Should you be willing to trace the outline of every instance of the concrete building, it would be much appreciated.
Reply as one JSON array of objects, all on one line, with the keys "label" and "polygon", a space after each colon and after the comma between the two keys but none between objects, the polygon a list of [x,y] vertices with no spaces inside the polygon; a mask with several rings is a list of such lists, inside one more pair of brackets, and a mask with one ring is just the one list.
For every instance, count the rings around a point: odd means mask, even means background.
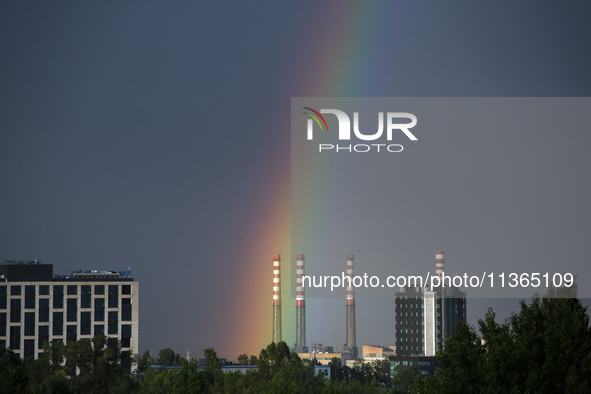
[{"label": "concrete building", "polygon": [[364,361],[377,361],[382,360],[385,358],[396,355],[396,347],[394,346],[387,347],[377,346],[372,346],[362,345],[362,357]]},{"label": "concrete building", "polygon": [[139,350],[139,284],[131,276],[131,271],[96,271],[74,272],[69,276],[53,275],[53,265],[34,261],[20,262],[9,260],[0,266],[0,348],[9,348],[21,357],[43,357],[43,341],[74,341],[84,338],[91,338],[96,335],[104,335],[121,341],[122,348],[136,354]]},{"label": "concrete building", "polygon": [[[455,325],[458,320],[467,321],[467,307],[466,294],[455,287],[442,286],[432,288],[407,286],[396,293],[396,315],[395,319],[397,355],[404,356],[434,356],[437,350],[446,334],[450,336],[455,335]],[[443,277],[443,252],[437,252],[436,257],[436,276]]]},{"label": "concrete building", "polygon": [[418,369],[423,376],[428,375],[434,375],[436,369],[442,366],[436,361],[435,357],[411,356],[389,356],[390,366],[390,377],[392,378],[401,370],[413,368]]}]

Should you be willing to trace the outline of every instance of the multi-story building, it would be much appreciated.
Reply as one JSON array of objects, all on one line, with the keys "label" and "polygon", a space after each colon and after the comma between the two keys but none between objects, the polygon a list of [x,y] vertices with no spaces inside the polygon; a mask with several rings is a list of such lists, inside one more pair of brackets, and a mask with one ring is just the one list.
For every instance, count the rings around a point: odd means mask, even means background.
[{"label": "multi-story building", "polygon": [[123,349],[138,354],[139,284],[131,276],[131,271],[96,271],[74,272],[69,276],[53,276],[53,264],[43,264],[38,261],[17,262],[10,260],[0,266],[0,348],[9,348],[22,357],[43,357],[43,345],[45,341],[75,341],[82,338],[91,338],[97,335],[104,335],[119,340]]},{"label": "multi-story building", "polygon": [[381,346],[373,346],[363,345],[362,350],[362,356],[364,361],[380,361],[391,356],[396,355],[396,346],[385,347]]},{"label": "multi-story building", "polygon": [[[434,356],[438,346],[440,346],[445,335],[453,336],[455,332],[455,325],[459,320],[467,322],[467,308],[466,293],[461,291],[456,287],[442,285],[433,288],[408,286],[401,289],[401,291],[396,293],[396,312],[395,323],[397,336],[396,341],[397,355],[402,356]],[[443,252],[437,252],[437,268],[436,275],[443,279]]]}]

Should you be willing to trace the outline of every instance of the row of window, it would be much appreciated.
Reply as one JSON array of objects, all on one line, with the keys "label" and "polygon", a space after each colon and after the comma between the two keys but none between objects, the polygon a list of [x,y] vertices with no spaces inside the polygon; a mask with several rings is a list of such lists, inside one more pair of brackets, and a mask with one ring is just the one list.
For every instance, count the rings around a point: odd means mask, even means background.
[{"label": "row of window", "polygon": [[[400,326],[401,329],[403,327],[401,326],[412,325],[413,321],[408,321],[404,320],[406,321],[401,322],[399,326]],[[437,320],[435,321],[435,325],[441,325],[441,321]],[[425,324],[424,320],[420,320],[421,324],[421,325],[425,325]],[[418,321],[414,321],[414,324],[415,322],[418,326]]]},{"label": "row of window", "polygon": [[[9,346],[11,350],[21,350],[21,326],[10,326]],[[129,348],[131,343],[131,325],[121,325],[121,340],[123,348]],[[49,326],[39,326],[37,342],[37,349],[43,349],[43,345],[45,341],[49,340]],[[34,347],[35,339],[24,339],[24,357],[32,357],[34,354]],[[77,341],[77,325],[68,325],[67,328],[66,341]],[[95,325],[94,330],[94,336],[101,335],[105,335],[104,329],[104,325]],[[0,349],[6,349],[6,340],[0,340]],[[84,334],[81,329],[81,335],[90,335],[90,328],[88,334]],[[25,336],[27,336],[26,329],[25,330]]]},{"label": "row of window", "polygon": [[[403,304],[398,304],[397,307],[406,309],[410,309],[414,308],[418,309],[419,308],[419,304],[407,304],[401,303]],[[435,308],[440,308],[441,306],[441,304],[437,304],[439,303],[435,304]],[[424,309],[424,304],[420,304],[420,308],[423,309]]]},{"label": "row of window", "polygon": [[[92,293],[92,285],[66,285],[67,295],[78,295],[78,287],[80,287],[80,291],[82,308],[90,308]],[[36,293],[35,292],[36,285],[25,285],[25,309],[30,309],[35,308]],[[64,285],[53,285],[53,308],[63,308],[64,290]],[[108,285],[108,292],[109,308],[118,308],[119,285]],[[7,309],[7,286],[0,286],[0,309]],[[11,296],[21,296],[22,285],[10,285]],[[39,285],[39,296],[50,296],[49,285]],[[94,285],[94,295],[105,295],[105,285]],[[121,295],[131,295],[131,285],[121,285]]]},{"label": "row of window", "polygon": [[[21,322],[21,299],[11,299],[10,322]],[[78,309],[78,299],[67,299],[67,321],[77,321]],[[95,313],[94,320],[97,321],[104,321],[105,311],[105,298],[94,298]],[[49,322],[49,299],[39,299],[39,322]],[[121,312],[123,321],[132,321],[132,309],[131,298],[123,298]],[[34,315],[34,312],[25,312],[25,320],[28,315]],[[90,304],[87,305],[81,302],[83,308],[90,308]],[[90,312],[81,312],[82,315],[86,313],[90,315]],[[0,313],[0,316],[5,315],[7,313]],[[118,313],[116,312],[108,312],[111,313]]]}]

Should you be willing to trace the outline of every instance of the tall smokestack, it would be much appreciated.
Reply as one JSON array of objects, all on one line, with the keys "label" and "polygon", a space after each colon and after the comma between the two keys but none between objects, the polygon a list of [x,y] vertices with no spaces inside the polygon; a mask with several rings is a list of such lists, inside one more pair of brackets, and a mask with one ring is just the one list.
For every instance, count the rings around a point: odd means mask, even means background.
[{"label": "tall smokestack", "polygon": [[347,276],[349,279],[347,280],[346,313],[346,341],[345,345],[351,347],[356,347],[356,336],[355,313],[355,301],[354,297],[353,276],[354,278],[353,270],[353,266],[354,256],[350,253],[347,257]]},{"label": "tall smokestack", "polygon": [[305,259],[304,254],[297,254],[297,263],[296,272],[297,276],[296,283],[296,341],[295,346],[304,348],[306,340],[306,327],[305,304],[305,295],[303,286],[304,264]]},{"label": "tall smokestack", "polygon": [[444,253],[442,252],[437,252],[436,255],[436,276],[442,278],[444,271]]},{"label": "tall smokestack", "polygon": [[281,260],[280,255],[274,254],[273,281],[273,342],[277,343],[282,340],[281,311],[281,290],[280,262]]}]

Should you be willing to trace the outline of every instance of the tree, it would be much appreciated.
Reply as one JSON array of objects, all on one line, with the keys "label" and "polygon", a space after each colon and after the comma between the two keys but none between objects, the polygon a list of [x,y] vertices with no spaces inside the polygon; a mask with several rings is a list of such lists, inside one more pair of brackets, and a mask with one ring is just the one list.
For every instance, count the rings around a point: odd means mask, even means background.
[{"label": "tree", "polygon": [[103,335],[99,335],[89,339],[81,339],[77,341],[68,342],[67,346],[66,357],[69,363],[74,370],[78,368],[80,373],[72,382],[73,387],[78,391],[86,393],[94,393],[98,394],[112,392],[117,388],[125,391],[129,391],[133,388],[134,383],[130,375],[131,361],[130,352],[121,350],[119,342],[111,341]]},{"label": "tree", "polygon": [[[176,365],[175,353],[173,349],[168,348],[164,348],[159,351],[157,363],[159,364],[157,365]],[[180,354],[179,357],[180,359]]]},{"label": "tree", "polygon": [[204,350],[205,360],[203,371],[205,375],[206,380],[210,386],[214,386],[215,382],[220,379],[223,373],[221,372],[222,364],[213,348],[209,348]]},{"label": "tree", "polygon": [[240,354],[237,359],[239,365],[248,365],[249,360],[247,355],[245,354]]},{"label": "tree", "polygon": [[146,370],[149,366],[157,364],[156,362],[153,358],[148,350],[146,350],[142,356],[138,358],[138,369],[142,372]]},{"label": "tree", "polygon": [[434,377],[418,383],[419,392],[438,393],[482,392],[499,393],[522,393],[526,392],[545,393],[574,393],[591,391],[591,332],[587,310],[577,298],[541,298],[535,295],[530,304],[522,300],[520,313],[514,313],[501,324],[495,323],[495,314],[490,308],[484,319],[478,320],[482,341],[475,329],[462,322],[458,323],[454,337],[445,339],[443,348],[437,355],[437,359],[443,366]]},{"label": "tree", "polygon": [[251,355],[250,358],[249,364],[252,365],[257,365],[258,361],[257,357],[255,355]]},{"label": "tree", "polygon": [[401,369],[397,370],[396,374],[392,377],[391,384],[394,393],[399,394],[413,393],[415,391],[414,387],[417,377],[420,377],[420,371],[416,368],[408,368],[406,369]]}]

